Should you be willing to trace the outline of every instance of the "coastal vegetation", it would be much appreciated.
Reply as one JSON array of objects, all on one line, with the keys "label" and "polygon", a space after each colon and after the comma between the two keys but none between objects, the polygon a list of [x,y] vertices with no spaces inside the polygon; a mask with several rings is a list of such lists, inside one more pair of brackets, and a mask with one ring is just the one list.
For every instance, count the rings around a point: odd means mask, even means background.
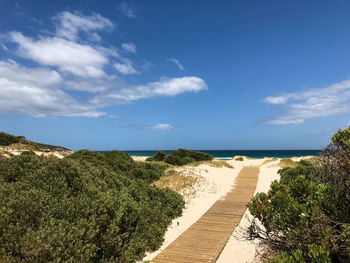
[{"label": "coastal vegetation", "polygon": [[339,130],[332,138],[331,144],[324,149],[320,157],[301,161],[292,167],[288,166],[279,170],[280,180],[273,182],[268,193],[259,193],[252,198],[248,205],[250,211],[254,218],[249,229],[249,235],[251,239],[258,238],[267,246],[268,250],[267,254],[275,258],[270,261],[280,263],[297,262],[350,262],[350,131],[350,127],[344,130]]},{"label": "coastal vegetation", "polygon": [[164,175],[158,180],[153,183],[156,186],[162,188],[168,188],[180,194],[187,203],[196,193],[195,186],[203,180],[203,177],[199,174],[193,169],[180,169],[172,168],[166,170]]},{"label": "coastal vegetation", "polygon": [[0,146],[12,146],[12,148],[22,150],[43,151],[43,152],[58,151],[68,151],[69,149],[63,147],[39,143],[28,140],[23,136],[15,136],[4,132],[0,132]]},{"label": "coastal vegetation", "polygon": [[283,168],[286,167],[295,167],[299,164],[296,162],[295,162],[290,158],[282,158],[279,163],[279,166]]},{"label": "coastal vegetation", "polygon": [[209,154],[197,151],[192,151],[184,149],[178,149],[171,152],[171,153],[167,155],[166,156],[164,152],[157,152],[154,156],[147,159],[149,161],[163,161],[169,164],[174,165],[180,166],[188,164],[193,162],[200,161],[205,161],[212,160],[215,158]]},{"label": "coastal vegetation", "polygon": [[[167,165],[155,163],[135,163],[128,154],[117,151],[112,151],[101,154],[86,150],[82,150],[62,159],[54,157],[41,157],[29,151],[10,158],[0,158],[0,262],[134,262],[141,259],[146,251],[152,251],[158,249],[162,243],[164,234],[172,219],[181,215],[184,204],[182,197],[168,188],[161,189],[150,184],[162,176]],[[17,143],[7,136],[3,136],[5,144]]]},{"label": "coastal vegetation", "polygon": [[163,151],[159,151],[152,157],[150,157],[145,160],[147,161],[165,161],[166,153]]},{"label": "coastal vegetation", "polygon": [[197,167],[201,165],[206,165],[217,168],[223,168],[221,167],[231,168],[235,168],[227,162],[223,160],[212,160],[210,161],[198,161],[187,164],[189,166],[193,167]]}]

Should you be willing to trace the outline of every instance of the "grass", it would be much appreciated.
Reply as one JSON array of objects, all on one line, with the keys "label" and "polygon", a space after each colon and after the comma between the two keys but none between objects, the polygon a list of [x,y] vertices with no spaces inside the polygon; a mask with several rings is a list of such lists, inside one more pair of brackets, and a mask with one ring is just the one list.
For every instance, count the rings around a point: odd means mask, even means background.
[{"label": "grass", "polygon": [[265,160],[263,164],[266,164],[271,162],[279,160],[277,159],[279,158],[274,157],[266,160]]},{"label": "grass", "polygon": [[201,165],[207,165],[213,167],[220,168],[224,167],[229,168],[235,168],[227,162],[223,160],[213,160],[211,161],[201,161],[193,162],[187,165],[188,166],[193,167],[197,167]]},{"label": "grass", "polygon": [[180,194],[184,199],[186,203],[193,197],[196,193],[195,185],[200,182],[204,178],[194,172],[194,169],[177,169],[171,168],[166,170],[164,175],[159,180],[154,182],[153,185],[162,188],[169,188],[174,191]]},{"label": "grass", "polygon": [[238,161],[243,161],[245,159],[242,157],[237,157],[233,160]]},{"label": "grass", "polygon": [[285,167],[292,167],[292,168],[296,167],[298,163],[293,161],[291,158],[285,158],[281,159],[281,160],[279,164],[279,166],[284,168]]}]

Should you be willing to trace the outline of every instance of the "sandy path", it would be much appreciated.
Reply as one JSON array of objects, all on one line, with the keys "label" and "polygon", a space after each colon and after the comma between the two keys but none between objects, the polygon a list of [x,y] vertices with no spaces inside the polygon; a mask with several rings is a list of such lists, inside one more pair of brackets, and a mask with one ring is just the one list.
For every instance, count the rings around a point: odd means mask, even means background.
[{"label": "sandy path", "polygon": [[231,163],[229,164],[234,165],[234,169],[225,167],[217,168],[206,165],[201,165],[194,168],[184,168],[187,169],[194,169],[194,174],[199,175],[202,179],[200,184],[196,186],[196,193],[189,203],[187,203],[181,217],[174,219],[172,223],[168,228],[165,234],[162,246],[156,251],[147,253],[143,260],[151,260],[162,251],[185,231],[203,215],[216,201],[224,197],[234,186],[235,179],[244,163],[239,161],[237,164]]},{"label": "sandy path", "polygon": [[151,262],[216,262],[216,261],[231,235],[232,232],[239,223],[246,209],[246,204],[250,199],[256,188],[259,167],[244,167],[237,177],[235,187],[221,200],[216,201],[212,207],[198,220],[157,256]]},{"label": "sandy path", "polygon": [[[221,254],[216,263],[247,263],[260,262],[259,253],[260,248],[259,247],[259,243],[257,240],[253,241],[250,241],[244,238],[244,236],[250,224],[250,220],[252,220],[252,217],[248,210],[246,210],[243,217],[238,225],[235,229]],[[258,178],[258,182],[254,194],[261,192],[266,192],[269,190],[271,182],[280,178],[277,172],[281,167],[277,166],[280,160],[275,161],[263,164],[260,166],[260,170]]]}]

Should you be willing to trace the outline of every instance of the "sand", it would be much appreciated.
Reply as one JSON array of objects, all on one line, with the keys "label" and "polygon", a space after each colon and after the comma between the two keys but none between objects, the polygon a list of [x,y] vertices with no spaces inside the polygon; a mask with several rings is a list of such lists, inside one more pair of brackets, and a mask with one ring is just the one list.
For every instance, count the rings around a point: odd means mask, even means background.
[{"label": "sand", "polygon": [[[191,169],[193,176],[200,176],[204,179],[199,181],[195,187],[196,191],[196,195],[191,198],[190,202],[186,205],[182,216],[173,220],[172,224],[169,226],[164,238],[165,240],[160,249],[151,253],[147,253],[143,260],[151,260],[162,251],[179,236],[190,226],[198,220],[214,203],[221,198],[234,187],[235,180],[242,167],[247,166],[259,166],[260,170],[256,189],[254,194],[261,192],[267,192],[270,186],[273,181],[279,179],[279,175],[277,172],[281,167],[278,165],[281,159],[270,158],[252,159],[243,156],[243,161],[233,160],[235,159],[225,161],[235,168],[220,167],[222,168],[214,167],[204,164],[194,167],[185,167],[180,169]],[[244,236],[252,218],[251,214],[246,210],[238,226],[233,232],[231,237],[227,243],[217,261],[217,263],[244,263],[261,262],[260,255],[262,251],[258,240],[252,241],[246,240]],[[293,157],[292,161],[298,161],[311,157]]]},{"label": "sand", "polygon": [[225,196],[225,195],[233,186],[234,181],[240,169],[223,167],[223,168],[217,168],[206,165],[201,165],[197,167],[189,167],[183,169],[193,169],[192,173],[196,176],[201,176],[205,180],[199,180],[199,184],[195,186],[196,194],[186,205],[184,210],[182,216],[174,220],[170,226],[169,226],[164,238],[165,240],[161,248],[155,252],[147,253],[146,257],[142,260],[151,260],[157,255],[203,215],[216,201]]},{"label": "sand", "polygon": [[[252,241],[246,240],[244,237],[244,233],[245,233],[250,224],[252,217],[247,209],[238,227],[237,226],[217,261],[217,263],[237,262],[242,263],[260,262],[259,255],[260,249],[258,240]],[[266,192],[269,190],[271,182],[280,178],[277,172],[281,167],[277,166],[280,160],[270,162],[266,163],[260,166],[260,170],[258,180],[257,187],[255,191],[255,194],[259,192]]]},{"label": "sand", "polygon": [[[222,167],[222,168],[213,167],[204,164],[197,167],[186,167],[182,169],[193,169],[195,176],[202,176],[205,180],[200,180],[196,187],[196,194],[186,206],[181,217],[175,219],[169,227],[164,237],[165,241],[159,250],[151,253],[147,253],[145,258],[142,260],[151,260],[157,255],[203,215],[215,202],[226,195],[234,186],[235,180],[239,172],[243,166],[249,166],[254,165],[261,166],[262,170],[259,174],[258,185],[258,189],[268,189],[271,181],[278,178],[277,171],[280,168],[275,166],[280,160],[263,164],[267,159],[250,159],[244,158],[244,161],[227,160],[227,162],[235,168]],[[221,256],[220,257],[218,262],[246,262],[245,259],[254,258],[255,252],[255,245],[246,241],[238,243],[230,239]],[[240,256],[239,261],[235,260]],[[247,255],[246,250],[250,252]],[[241,252],[243,248],[245,252]]]},{"label": "sand", "polygon": [[130,156],[132,157],[134,161],[144,161],[151,156]]},{"label": "sand", "polygon": [[[65,151],[56,151],[48,152],[34,151],[35,154],[39,156],[46,156],[44,157],[54,156],[60,159],[62,159],[67,156],[73,153],[73,151],[67,150]],[[3,147],[2,148],[4,149],[1,149],[7,153],[0,153],[0,155],[2,155],[7,158],[13,156],[17,156],[23,153],[24,152],[29,151],[25,149],[23,150],[18,150],[12,149],[8,147],[7,148]]]}]

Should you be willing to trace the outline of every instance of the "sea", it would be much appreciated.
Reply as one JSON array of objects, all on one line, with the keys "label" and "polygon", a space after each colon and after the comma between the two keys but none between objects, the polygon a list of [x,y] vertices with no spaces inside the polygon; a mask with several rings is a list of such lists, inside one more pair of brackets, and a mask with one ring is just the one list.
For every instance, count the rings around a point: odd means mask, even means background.
[{"label": "sea", "polygon": [[[245,156],[250,157],[255,159],[267,157],[286,158],[291,157],[314,156],[319,156],[321,151],[322,150],[195,150],[207,153],[218,159],[228,160],[235,156]],[[139,150],[135,151],[126,151],[132,156],[153,156],[159,150],[151,150],[147,151],[143,150]],[[171,152],[170,150],[162,150],[167,154]]]}]

